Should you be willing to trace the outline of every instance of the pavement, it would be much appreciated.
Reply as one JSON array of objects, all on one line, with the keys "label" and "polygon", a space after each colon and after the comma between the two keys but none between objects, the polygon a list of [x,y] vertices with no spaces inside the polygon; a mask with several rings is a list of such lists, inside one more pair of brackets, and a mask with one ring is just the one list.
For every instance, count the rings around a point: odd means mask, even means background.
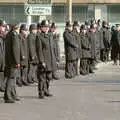
[{"label": "pavement", "polygon": [[3,93],[0,93],[0,120],[120,120],[120,66],[115,66],[110,62],[106,64],[103,63],[98,65],[99,69],[95,70],[95,74],[91,74],[86,76],[78,76],[75,78],[70,80],[64,78],[64,71],[60,70],[59,73],[61,79],[57,81],[52,81],[51,84],[51,92],[54,96],[50,98],[46,98],[43,100],[38,99],[37,86],[37,84],[32,85],[28,87],[18,88],[17,87],[17,91],[20,97],[21,97],[21,101],[14,104],[5,104],[3,101]]}]

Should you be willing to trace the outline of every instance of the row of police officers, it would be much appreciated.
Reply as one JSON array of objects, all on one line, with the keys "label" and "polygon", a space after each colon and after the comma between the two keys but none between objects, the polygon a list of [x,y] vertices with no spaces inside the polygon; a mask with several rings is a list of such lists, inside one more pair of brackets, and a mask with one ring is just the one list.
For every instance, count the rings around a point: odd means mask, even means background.
[{"label": "row of police officers", "polygon": [[66,62],[65,67],[65,77],[69,79],[74,77],[80,74],[85,75],[92,73],[94,73],[94,69],[96,69],[96,65],[100,62],[106,62],[110,60],[110,52],[112,48],[112,54],[111,56],[115,63],[116,63],[117,60],[119,56],[119,60],[120,58],[120,34],[120,26],[118,25],[116,25],[114,30],[112,31],[111,32],[109,24],[105,21],[101,21],[100,19],[97,21],[93,19],[87,21],[85,21],[85,24],[80,25],[78,21],[74,21],[73,24],[68,21],[66,24],[65,30],[63,36],[64,37],[65,49]]},{"label": "row of police officers", "polygon": [[[12,25],[10,29],[3,20],[0,20],[0,91],[4,91],[4,97],[5,103],[13,103],[20,100],[16,92],[16,84],[21,87],[23,85],[27,86],[35,82],[38,82],[38,95],[40,99],[44,99],[44,97],[51,97],[52,95],[49,90],[50,86],[50,80],[54,79],[58,80],[59,78],[57,74],[58,65],[60,61],[59,34],[56,33],[56,24],[51,22],[47,20],[43,20],[41,23],[35,24],[31,24],[29,27],[29,31],[26,24],[22,24],[19,28],[19,25],[17,24]],[[118,57],[120,61],[120,26],[118,25],[112,28],[112,32],[107,22],[99,20],[97,22],[94,20],[89,20],[84,22],[85,24],[80,25],[78,21],[74,21],[74,23],[66,22],[65,30],[63,34],[65,51],[65,76],[68,80],[80,74],[85,75],[92,73],[94,73],[94,68],[95,70],[97,64],[101,61],[106,62],[109,60],[109,54],[111,50],[111,57],[114,61],[115,65]]]},{"label": "row of police officers", "polygon": [[44,20],[40,23],[36,24],[31,24],[29,28],[29,35],[28,33],[28,29],[26,24],[21,24],[20,29],[18,24],[13,25],[9,31],[6,30],[6,25],[4,21],[0,19],[0,72],[0,86],[0,90],[4,92],[4,99],[5,103],[15,103],[15,101],[20,101],[19,97],[17,96],[16,89],[16,83],[20,86],[24,85],[27,86],[31,83],[36,82],[38,82],[38,94],[40,99],[44,99],[45,95],[46,97],[50,97],[53,95],[49,92],[50,80],[54,79],[58,80],[59,78],[56,72],[57,71],[57,67],[60,60],[59,53],[59,47],[58,43],[59,39],[59,34],[55,33],[56,26],[54,22],[52,23],[46,20]]}]

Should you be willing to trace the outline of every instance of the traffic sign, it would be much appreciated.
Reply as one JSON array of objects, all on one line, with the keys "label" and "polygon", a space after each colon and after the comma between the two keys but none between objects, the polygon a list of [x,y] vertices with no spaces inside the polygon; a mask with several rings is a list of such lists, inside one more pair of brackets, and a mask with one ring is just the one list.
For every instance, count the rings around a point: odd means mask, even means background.
[{"label": "traffic sign", "polygon": [[25,4],[25,14],[28,15],[37,15],[35,16],[42,15],[51,15],[52,13],[52,6],[51,5],[47,5],[33,4]]}]

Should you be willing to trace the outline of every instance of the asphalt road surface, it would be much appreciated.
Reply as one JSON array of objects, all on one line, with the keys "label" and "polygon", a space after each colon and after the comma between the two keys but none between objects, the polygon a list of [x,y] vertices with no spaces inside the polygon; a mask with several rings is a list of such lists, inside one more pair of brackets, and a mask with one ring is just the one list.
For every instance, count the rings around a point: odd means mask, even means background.
[{"label": "asphalt road surface", "polygon": [[51,86],[51,92],[54,96],[50,98],[46,98],[43,100],[38,99],[37,86],[37,84],[32,85],[28,87],[18,88],[17,89],[18,93],[21,98],[21,101],[14,104],[5,104],[3,100],[3,93],[0,93],[0,120],[120,120],[120,66],[115,66],[110,63],[108,64],[102,64],[98,70],[96,70],[95,74],[93,74],[85,76],[78,76],[75,78],[71,80],[67,79],[67,81],[64,77],[64,71],[60,71],[59,70],[61,79],[57,81],[52,81]]}]

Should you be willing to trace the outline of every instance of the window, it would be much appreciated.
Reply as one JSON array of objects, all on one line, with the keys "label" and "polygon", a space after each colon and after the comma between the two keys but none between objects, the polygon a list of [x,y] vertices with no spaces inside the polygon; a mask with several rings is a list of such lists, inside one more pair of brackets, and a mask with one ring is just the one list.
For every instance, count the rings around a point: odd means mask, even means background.
[{"label": "window", "polygon": [[108,19],[110,23],[120,23],[120,5],[108,5]]}]

